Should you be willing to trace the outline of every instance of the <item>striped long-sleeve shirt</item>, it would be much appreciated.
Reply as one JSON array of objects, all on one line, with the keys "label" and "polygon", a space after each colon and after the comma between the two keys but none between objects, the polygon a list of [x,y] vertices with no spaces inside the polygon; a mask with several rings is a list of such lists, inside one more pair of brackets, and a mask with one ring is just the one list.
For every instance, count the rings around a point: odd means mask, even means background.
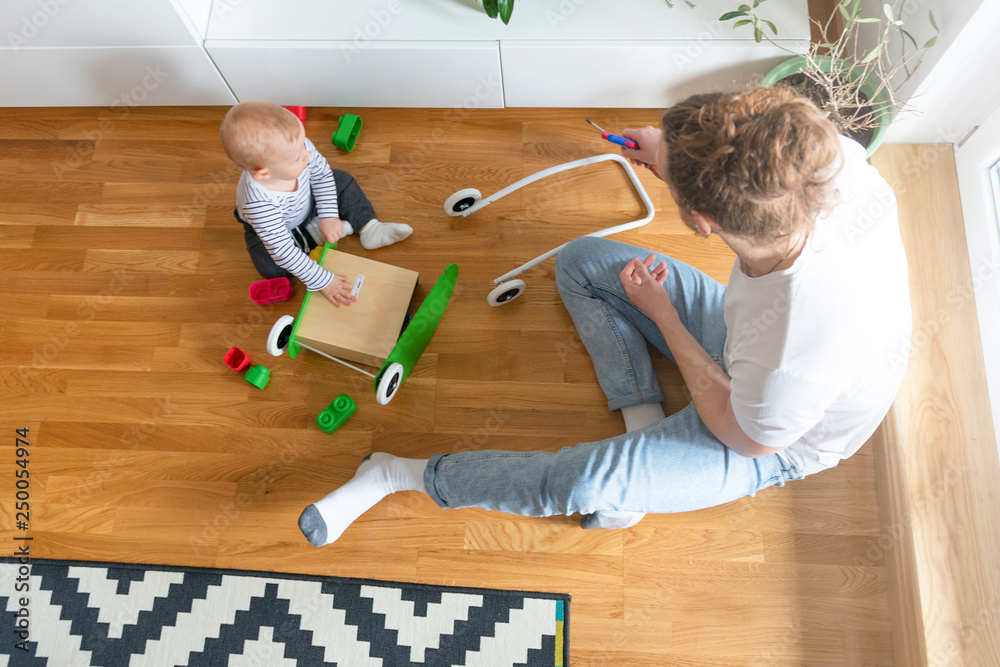
[{"label": "striped long-sleeve shirt", "polygon": [[241,218],[252,226],[276,264],[298,278],[312,291],[323,289],[333,279],[333,274],[311,259],[294,241],[291,230],[303,223],[311,213],[314,199],[318,218],[339,217],[335,181],[329,164],[308,138],[304,140],[309,153],[309,163],[298,178],[298,184],[295,192],[276,192],[263,187],[253,179],[249,172],[243,171],[237,186],[237,209]]}]

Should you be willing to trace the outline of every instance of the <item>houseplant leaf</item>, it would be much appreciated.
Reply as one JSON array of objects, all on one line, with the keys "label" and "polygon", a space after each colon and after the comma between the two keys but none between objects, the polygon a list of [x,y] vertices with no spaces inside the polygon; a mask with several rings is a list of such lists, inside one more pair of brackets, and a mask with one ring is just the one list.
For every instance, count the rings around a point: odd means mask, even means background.
[{"label": "houseplant leaf", "polygon": [[514,0],[499,0],[499,15],[504,24],[508,24],[512,14],[514,4]]},{"label": "houseplant leaf", "polygon": [[483,0],[483,5],[486,12],[490,18],[497,18],[498,14],[498,0]]},{"label": "houseplant leaf", "polygon": [[908,38],[913,45],[915,49],[919,47],[913,36],[907,31],[901,28],[900,31],[904,36]]},{"label": "houseplant leaf", "polygon": [[747,12],[735,11],[731,11],[724,14],[720,17],[719,21],[725,21],[741,16],[747,16]]}]

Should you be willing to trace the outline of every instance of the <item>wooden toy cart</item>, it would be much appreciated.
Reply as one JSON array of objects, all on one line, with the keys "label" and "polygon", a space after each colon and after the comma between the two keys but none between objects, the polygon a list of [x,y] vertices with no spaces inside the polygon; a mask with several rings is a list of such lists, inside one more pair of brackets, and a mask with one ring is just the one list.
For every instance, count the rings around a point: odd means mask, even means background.
[{"label": "wooden toy cart", "polygon": [[[350,306],[335,307],[321,294],[310,292],[305,295],[298,317],[287,315],[279,318],[272,328],[267,341],[267,351],[278,357],[287,349],[290,357],[295,358],[302,349],[308,349],[373,378],[378,404],[387,404],[415,366],[437,328],[453,292],[458,277],[458,266],[452,263],[447,267],[401,334],[418,276],[416,272],[334,250],[336,244],[326,244],[318,262],[325,268],[354,281],[357,300]],[[353,365],[350,361],[380,368],[375,375]]]}]

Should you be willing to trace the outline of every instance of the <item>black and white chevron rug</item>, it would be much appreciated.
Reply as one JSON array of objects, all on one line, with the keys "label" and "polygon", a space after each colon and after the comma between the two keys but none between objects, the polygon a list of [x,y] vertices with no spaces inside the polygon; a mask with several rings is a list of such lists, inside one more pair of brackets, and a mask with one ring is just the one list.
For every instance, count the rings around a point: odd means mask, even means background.
[{"label": "black and white chevron rug", "polygon": [[568,663],[568,595],[435,586],[367,580],[245,571],[34,559],[25,565],[12,558],[0,558],[0,667],[75,667],[79,666],[170,667],[177,665],[216,667],[452,667],[565,667]]}]

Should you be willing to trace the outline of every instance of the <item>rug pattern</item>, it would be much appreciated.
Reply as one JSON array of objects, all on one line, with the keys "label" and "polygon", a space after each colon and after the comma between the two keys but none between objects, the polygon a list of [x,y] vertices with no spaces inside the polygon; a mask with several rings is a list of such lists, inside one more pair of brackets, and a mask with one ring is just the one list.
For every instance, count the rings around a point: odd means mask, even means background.
[{"label": "rug pattern", "polygon": [[[567,623],[569,595],[445,587],[354,579],[214,569],[40,560],[32,561],[27,592],[13,590],[19,566],[12,558],[0,562],[0,666],[47,667],[91,666],[163,667],[177,665],[216,667],[408,667],[412,666],[563,667],[568,663]],[[17,634],[18,612],[27,596],[28,640]]]}]

